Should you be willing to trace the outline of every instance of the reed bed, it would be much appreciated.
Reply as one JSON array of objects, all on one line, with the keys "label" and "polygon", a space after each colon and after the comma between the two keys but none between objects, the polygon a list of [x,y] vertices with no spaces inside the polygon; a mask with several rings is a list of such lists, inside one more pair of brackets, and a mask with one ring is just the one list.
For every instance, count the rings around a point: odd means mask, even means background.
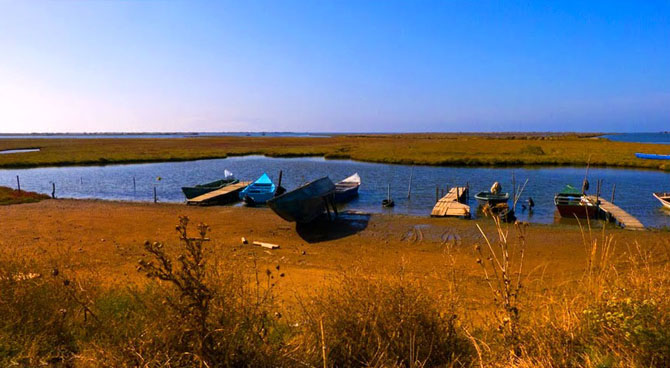
[{"label": "reed bed", "polygon": [[211,257],[208,225],[192,225],[187,218],[179,218],[174,243],[146,242],[137,272],[147,276],[147,283],[99,287],[93,272],[82,273],[67,265],[76,261],[66,254],[37,258],[4,253],[0,265],[0,366],[129,367],[266,367],[665,367],[670,365],[670,247],[650,249],[639,243],[619,244],[612,234],[585,226],[583,230],[583,275],[548,288],[539,271],[524,267],[532,254],[526,254],[526,224],[496,224],[494,233],[481,230],[481,240],[470,253],[472,267],[479,269],[477,302],[486,307],[473,311],[472,301],[461,298],[462,279],[454,270],[456,245],[445,246],[445,266],[440,285],[428,285],[399,264],[391,275],[357,268],[344,268],[338,277],[301,296],[279,295],[276,288],[284,278],[283,270],[231,257]]},{"label": "reed bed", "polygon": [[667,145],[662,145],[616,142],[587,135],[565,134],[412,134],[338,135],[323,138],[267,137],[210,137],[188,138],[123,139],[0,139],[0,149],[40,148],[40,152],[0,155],[0,168],[21,167],[83,165],[102,165],[106,164],[197,160],[256,154],[278,157],[322,156],[331,159],[346,159],[382,163],[448,166],[515,166],[526,165],[559,166],[586,166],[589,159],[592,166],[628,167],[670,170],[668,163],[660,161],[636,159],[634,152],[667,154]]},{"label": "reed bed", "polygon": [[0,186],[0,205],[8,205],[26,203],[31,203],[38,202],[45,199],[50,198],[47,195],[23,190],[18,190],[11,188]]}]

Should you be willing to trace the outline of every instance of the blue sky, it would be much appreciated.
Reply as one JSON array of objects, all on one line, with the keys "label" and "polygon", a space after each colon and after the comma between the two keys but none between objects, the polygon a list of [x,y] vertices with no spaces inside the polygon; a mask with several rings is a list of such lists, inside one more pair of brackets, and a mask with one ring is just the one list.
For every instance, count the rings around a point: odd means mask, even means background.
[{"label": "blue sky", "polygon": [[0,132],[163,131],[325,131],[329,132],[436,131],[670,131],[670,1],[325,1],[72,1],[0,1]]}]

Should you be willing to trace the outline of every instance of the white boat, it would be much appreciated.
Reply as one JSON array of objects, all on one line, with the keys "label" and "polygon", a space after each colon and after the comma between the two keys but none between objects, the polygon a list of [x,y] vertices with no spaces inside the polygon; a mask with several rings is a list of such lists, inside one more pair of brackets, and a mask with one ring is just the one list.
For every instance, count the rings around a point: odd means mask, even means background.
[{"label": "white boat", "polygon": [[657,193],[653,193],[653,196],[660,201],[664,208],[669,209],[670,209],[670,192],[655,192]]},{"label": "white boat", "polygon": [[354,198],[358,195],[358,190],[361,184],[361,179],[357,172],[349,177],[335,184],[335,188],[334,199],[336,203],[342,203],[347,202]]}]

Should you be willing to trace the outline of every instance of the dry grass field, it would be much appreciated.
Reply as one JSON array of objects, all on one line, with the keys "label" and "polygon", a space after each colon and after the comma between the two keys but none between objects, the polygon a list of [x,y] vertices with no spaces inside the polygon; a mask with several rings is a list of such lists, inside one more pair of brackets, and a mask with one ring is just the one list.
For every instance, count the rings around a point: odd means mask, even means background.
[{"label": "dry grass field", "polygon": [[[523,367],[662,367],[670,364],[670,242],[667,232],[518,224],[497,226],[492,220],[431,219],[407,216],[350,214],[323,231],[325,224],[297,228],[262,208],[226,207],[195,208],[181,205],[65,200],[47,200],[43,202],[0,207],[0,327],[0,366],[33,366],[42,365],[83,367],[226,366]],[[241,243],[241,238],[278,244],[282,247],[272,250]],[[188,216],[190,223],[180,222],[180,216]]]},{"label": "dry grass field", "polygon": [[669,164],[662,161],[636,159],[634,152],[641,152],[667,154],[669,146],[608,141],[588,135],[570,135],[514,134],[407,134],[381,135],[336,135],[328,138],[256,137],[207,137],[185,138],[134,139],[8,139],[0,140],[0,150],[23,148],[40,148],[39,152],[0,155],[0,167],[25,167],[67,165],[95,165],[117,163],[176,161],[226,157],[233,155],[261,154],[271,156],[320,156],[386,163],[453,166],[554,165],[568,165],[585,166],[589,159],[593,166],[630,167],[670,170]]}]

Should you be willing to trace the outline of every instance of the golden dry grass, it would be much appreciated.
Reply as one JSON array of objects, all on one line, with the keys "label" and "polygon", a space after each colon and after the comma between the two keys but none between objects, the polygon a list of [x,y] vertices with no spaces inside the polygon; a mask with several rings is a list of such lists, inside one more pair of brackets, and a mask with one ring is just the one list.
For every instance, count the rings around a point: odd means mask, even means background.
[{"label": "golden dry grass", "polygon": [[[266,210],[249,208],[194,208],[181,205],[48,200],[44,202],[1,208],[0,239],[0,309],[5,317],[0,324],[0,362],[33,365],[50,360],[83,367],[112,366],[191,366],[203,360],[216,366],[324,366],[427,367],[663,367],[668,363],[670,335],[670,245],[666,232],[627,232],[619,229],[584,229],[574,226],[531,226],[518,233],[514,226],[497,228],[490,220],[469,221],[381,215],[372,217],[366,229],[354,235],[315,243],[305,242],[292,227]],[[207,323],[222,344],[202,351],[190,316],[180,313],[180,289],[159,281],[152,281],[136,269],[139,259],[155,260],[143,245],[148,238],[165,244],[166,254],[177,268],[184,250],[173,227],[181,213],[212,228],[203,247],[207,275],[202,281],[214,293]],[[241,237],[281,244],[281,248],[271,251],[239,243]],[[507,274],[493,275],[497,257]],[[493,288],[487,282],[478,258],[485,262]],[[517,316],[514,329],[507,328],[511,313]],[[512,303],[500,303],[512,294],[516,294]],[[28,280],[15,275],[40,274]],[[508,292],[505,280],[513,280]],[[421,237],[407,236],[418,231]]]},{"label": "golden dry grass", "polygon": [[630,167],[670,170],[668,162],[637,159],[634,152],[668,154],[668,146],[609,141],[588,135],[582,136],[568,134],[554,135],[528,134],[404,134],[381,135],[336,135],[328,138],[220,137],[143,139],[8,139],[0,140],[0,149],[41,148],[40,152],[0,155],[0,167],[24,167],[66,165],[92,165],[116,163],[171,161],[219,158],[235,155],[261,154],[271,156],[318,156],[384,163],[456,166],[547,165],[585,165],[589,160],[595,166]]}]

